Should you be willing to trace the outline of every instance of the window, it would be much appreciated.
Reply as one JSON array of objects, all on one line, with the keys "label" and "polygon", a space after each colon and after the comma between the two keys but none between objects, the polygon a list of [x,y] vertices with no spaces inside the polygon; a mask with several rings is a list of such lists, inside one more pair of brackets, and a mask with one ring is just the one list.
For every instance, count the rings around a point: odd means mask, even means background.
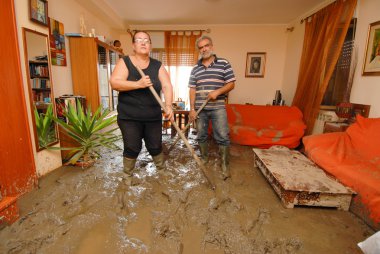
[{"label": "window", "polygon": [[[180,100],[184,101],[187,108],[189,107],[189,91],[188,84],[190,75],[193,65],[193,56],[185,53],[181,55],[178,61],[176,66],[168,66],[167,55],[165,49],[160,49],[156,48],[151,50],[151,57],[158,60],[162,62],[169,73],[172,84],[173,85],[174,101]],[[174,57],[172,55],[172,60]],[[171,61],[174,62],[174,60]]]},{"label": "window", "polygon": [[354,44],[356,25],[356,18],[351,21],[350,27],[347,32],[343,46],[340,55],[329,83],[324,95],[321,105],[326,106],[335,106],[346,99],[348,103],[351,88],[349,85],[350,66],[352,68],[351,60],[353,59],[354,48]]}]

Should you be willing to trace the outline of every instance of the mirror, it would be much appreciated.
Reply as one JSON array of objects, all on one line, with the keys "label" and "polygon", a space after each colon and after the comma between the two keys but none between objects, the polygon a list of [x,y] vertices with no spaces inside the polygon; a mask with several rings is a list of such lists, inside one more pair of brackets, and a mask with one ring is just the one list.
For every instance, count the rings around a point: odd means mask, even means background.
[{"label": "mirror", "polygon": [[54,99],[52,89],[51,74],[49,52],[48,36],[46,34],[40,33],[23,27],[24,53],[25,57],[26,71],[28,75],[28,79],[29,93],[31,105],[34,133],[37,151],[41,150],[52,144],[58,143],[57,128],[56,124],[52,120],[53,114],[55,115]]}]

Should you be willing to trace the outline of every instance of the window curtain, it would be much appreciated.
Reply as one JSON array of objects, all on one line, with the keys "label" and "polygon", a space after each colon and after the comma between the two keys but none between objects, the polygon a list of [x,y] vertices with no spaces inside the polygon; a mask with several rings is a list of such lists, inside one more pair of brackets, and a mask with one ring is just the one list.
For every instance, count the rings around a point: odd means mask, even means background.
[{"label": "window curtain", "polygon": [[306,20],[304,41],[299,74],[296,92],[293,100],[292,105],[297,106],[303,113],[305,122],[307,126],[306,134],[311,134],[323,97],[331,77],[340,54],[340,52],[356,6],[357,0],[338,0],[314,14]]},{"label": "window curtain", "polygon": [[201,36],[202,32],[198,31],[192,31],[188,32],[184,31],[165,31],[165,49],[167,58],[165,62],[167,64],[173,87],[174,100],[182,99],[183,101],[187,102],[188,98],[188,84],[191,67],[195,64],[198,58],[198,51],[195,44],[196,40]]}]

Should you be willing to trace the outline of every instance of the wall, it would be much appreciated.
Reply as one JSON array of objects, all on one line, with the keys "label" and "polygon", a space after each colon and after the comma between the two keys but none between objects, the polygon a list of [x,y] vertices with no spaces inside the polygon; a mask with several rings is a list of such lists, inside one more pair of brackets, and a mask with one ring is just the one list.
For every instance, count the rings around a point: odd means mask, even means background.
[{"label": "wall", "polygon": [[[18,33],[18,38],[20,49],[20,59],[22,70],[24,89],[28,113],[29,122],[33,145],[37,175],[41,176],[62,165],[60,151],[43,150],[37,153],[35,146],[34,133],[33,135],[34,126],[32,126],[32,118],[30,106],[30,101],[28,91],[27,74],[25,68],[24,47],[23,43],[22,26],[48,35],[48,27],[40,25],[29,20],[29,0],[15,0],[15,8]],[[64,32],[80,32],[80,26],[79,19],[83,15],[88,31],[95,27],[96,34],[105,36],[109,41],[112,38],[118,38],[119,32],[113,30],[104,22],[84,8],[76,0],[67,0],[63,1],[57,0],[48,0],[48,12],[50,17],[64,24]],[[68,41],[65,37],[66,53],[67,61],[68,65],[66,67],[60,66],[51,66],[52,74],[53,92],[55,97],[65,94],[71,94],[73,90],[72,87],[69,48]]]},{"label": "wall", "polygon": [[[263,105],[271,103],[274,98],[275,91],[281,89],[286,53],[287,34],[285,25],[208,25],[203,27],[195,26],[135,26],[130,29],[152,30],[157,29],[167,30],[172,29],[192,29],[196,30],[203,29],[212,29],[208,35],[213,39],[215,52],[218,56],[223,57],[229,60],[235,72],[237,80],[235,88],[230,94],[229,103],[251,103]],[[245,78],[245,68],[247,52],[266,52],[266,62],[264,78]],[[153,41],[154,47],[159,47],[154,40]],[[129,42],[128,47],[132,43]]]},{"label": "wall", "polygon": [[362,0],[358,2],[357,18],[358,17],[356,37],[356,44],[358,47],[358,63],[354,79],[353,88],[352,88],[350,101],[354,103],[367,104],[371,105],[370,113],[369,117],[380,117],[380,76],[362,76],[362,70],[366,47],[369,24],[380,20],[380,0]]}]

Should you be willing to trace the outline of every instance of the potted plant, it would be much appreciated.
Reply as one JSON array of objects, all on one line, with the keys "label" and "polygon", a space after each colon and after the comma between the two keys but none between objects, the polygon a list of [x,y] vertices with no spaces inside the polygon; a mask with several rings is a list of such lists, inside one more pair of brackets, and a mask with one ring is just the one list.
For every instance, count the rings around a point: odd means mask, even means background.
[{"label": "potted plant", "polygon": [[69,150],[67,161],[67,164],[78,165],[85,167],[91,166],[100,155],[98,149],[103,146],[111,149],[120,150],[120,148],[114,143],[122,137],[119,135],[115,134],[115,130],[119,127],[113,128],[111,127],[116,123],[117,119],[116,115],[109,116],[110,111],[107,109],[103,110],[101,105],[92,116],[90,107],[85,111],[79,101],[78,102],[76,108],[70,104],[66,107],[63,107],[63,114],[66,118],[67,122],[54,116],[54,121],[62,128],[66,135],[72,138],[78,146],[69,148],[67,147],[62,147],[58,149]]},{"label": "potted plant", "polygon": [[34,112],[36,127],[39,145],[40,147],[45,148],[50,144],[56,139],[55,134],[55,128],[53,123],[54,119],[53,107],[50,103],[45,113],[39,113],[36,107],[34,107]]}]

